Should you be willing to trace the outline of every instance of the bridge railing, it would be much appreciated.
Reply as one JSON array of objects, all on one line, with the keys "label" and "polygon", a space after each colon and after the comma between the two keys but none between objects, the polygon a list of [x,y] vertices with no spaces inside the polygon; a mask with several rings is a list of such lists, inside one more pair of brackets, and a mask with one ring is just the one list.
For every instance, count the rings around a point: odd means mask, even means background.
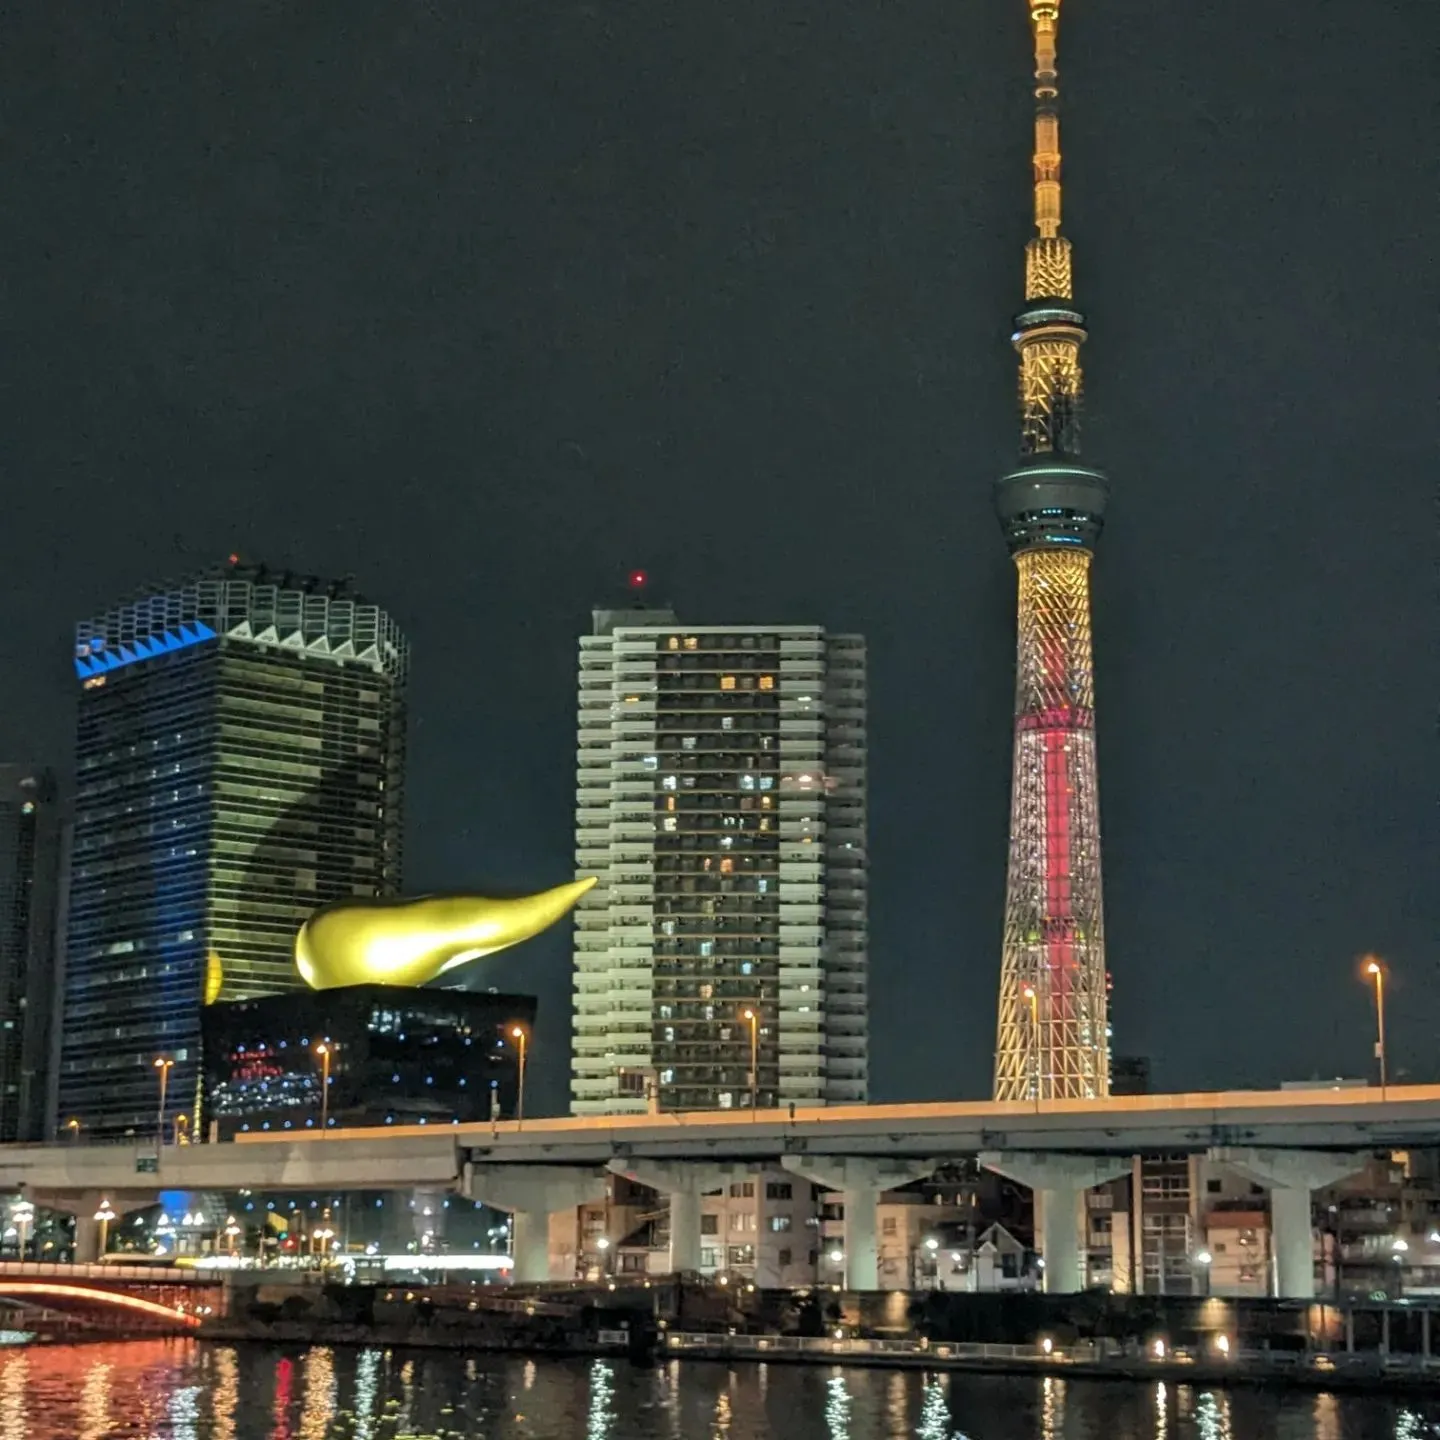
[{"label": "bridge railing", "polygon": [[84,1280],[137,1281],[154,1284],[195,1283],[215,1284],[216,1277],[191,1270],[151,1265],[97,1264],[80,1264],[20,1261],[0,1261],[0,1280],[7,1278],[49,1278],[77,1282]]}]

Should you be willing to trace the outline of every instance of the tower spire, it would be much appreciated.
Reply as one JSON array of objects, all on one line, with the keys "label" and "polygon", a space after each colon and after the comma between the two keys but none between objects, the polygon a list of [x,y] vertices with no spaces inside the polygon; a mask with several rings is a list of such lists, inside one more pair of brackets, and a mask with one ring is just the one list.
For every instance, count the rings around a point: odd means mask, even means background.
[{"label": "tower spire", "polygon": [[1011,822],[995,1070],[995,1098],[1002,1100],[1096,1098],[1109,1094],[1108,976],[1105,967],[1089,592],[1090,567],[1109,491],[1103,473],[1079,463],[1080,349],[1086,337],[1084,316],[1074,307],[1070,241],[1062,235],[1057,50],[1060,0],[1026,0],[1034,42],[1034,233],[1026,246],[1025,299],[1012,339],[1020,360],[1021,464],[996,485],[996,507],[1018,574],[1016,702]]}]

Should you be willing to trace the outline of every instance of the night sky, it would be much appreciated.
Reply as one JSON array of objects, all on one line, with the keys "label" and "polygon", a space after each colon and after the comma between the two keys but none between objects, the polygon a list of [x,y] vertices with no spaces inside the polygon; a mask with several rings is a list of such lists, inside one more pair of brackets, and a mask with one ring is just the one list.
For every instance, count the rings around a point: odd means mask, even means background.
[{"label": "night sky", "polygon": [[[1021,0],[475,4],[473,0],[188,0],[182,5],[47,0],[9,15],[0,67],[0,456],[6,501],[0,536],[0,756],[66,763],[72,739],[71,625],[138,586],[225,556],[346,574],[396,614],[413,642],[408,887],[540,887],[569,877],[573,842],[575,638],[635,564],[695,623],[815,622],[868,636],[871,662],[872,1097],[885,1100],[989,1094],[1007,827],[1014,591],[989,489],[1017,449],[1010,317],[1019,306],[1029,200],[1029,37]],[[1060,36],[1067,231],[1077,246],[1077,299],[1088,314],[1086,458],[1110,472],[1114,495],[1095,570],[1100,767],[1116,1052],[1150,1055],[1158,1088],[1205,1088],[1368,1071],[1373,1020],[1354,962],[1373,947],[1393,965],[1392,1069],[1438,1079],[1435,368],[1433,89],[1424,82],[1440,25],[1422,0],[1067,1]],[[568,933],[490,961],[492,983],[539,992],[536,1108],[564,1104],[568,1066]]]}]

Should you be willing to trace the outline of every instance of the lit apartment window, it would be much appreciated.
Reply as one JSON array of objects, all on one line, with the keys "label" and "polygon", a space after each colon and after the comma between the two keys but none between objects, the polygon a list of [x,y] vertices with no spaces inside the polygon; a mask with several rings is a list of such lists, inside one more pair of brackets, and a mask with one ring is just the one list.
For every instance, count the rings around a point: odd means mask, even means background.
[{"label": "lit apartment window", "polygon": [[775,678],[773,675],[760,675],[758,682],[758,688],[761,690],[774,690]]},{"label": "lit apartment window", "polygon": [[732,674],[721,675],[720,682],[720,689],[730,691],[736,689],[736,677]]}]

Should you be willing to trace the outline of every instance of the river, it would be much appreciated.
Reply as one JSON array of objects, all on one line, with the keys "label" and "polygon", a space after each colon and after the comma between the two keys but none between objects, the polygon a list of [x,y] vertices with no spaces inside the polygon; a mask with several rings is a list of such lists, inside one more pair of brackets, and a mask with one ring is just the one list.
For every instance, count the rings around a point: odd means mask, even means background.
[{"label": "river", "polygon": [[36,1347],[0,1352],[0,1440],[470,1440],[844,1440],[1429,1440],[1440,1437],[1440,1396],[1428,1401],[1036,1378],[1006,1378],[822,1367],[673,1362],[648,1370],[609,1360],[532,1360],[505,1356],[314,1349],[289,1351],[184,1342],[136,1341],[128,1344]]}]

